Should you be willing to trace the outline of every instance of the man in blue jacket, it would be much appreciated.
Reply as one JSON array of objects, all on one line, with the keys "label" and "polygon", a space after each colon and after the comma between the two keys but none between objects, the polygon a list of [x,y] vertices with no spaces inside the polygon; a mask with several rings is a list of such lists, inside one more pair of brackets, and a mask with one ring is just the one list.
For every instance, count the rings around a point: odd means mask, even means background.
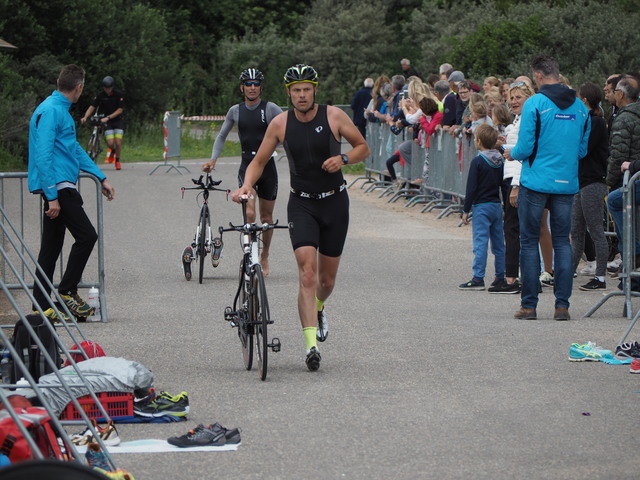
[{"label": "man in blue jacket", "polygon": [[[41,195],[44,202],[44,210],[41,246],[38,261],[47,277],[52,280],[56,262],[62,250],[65,230],[69,230],[75,241],[69,254],[67,265],[58,287],[62,299],[72,314],[83,317],[90,316],[94,311],[78,295],[77,288],[97,238],[97,234],[82,206],[83,202],[77,186],[80,171],[91,173],[101,181],[103,195],[110,201],[114,198],[115,190],[106,177],[77,142],[75,124],[69,110],[73,103],[77,102],[83,91],[85,71],[76,65],[67,65],[61,71],[57,80],[57,89],[36,108],[30,121],[29,147],[28,184],[30,192]],[[50,290],[39,271],[37,277],[43,285],[43,290],[34,285],[33,293],[36,303],[33,307],[35,311],[41,310],[50,321],[59,321],[51,305]]]},{"label": "man in blue jacket", "polygon": [[522,162],[518,208],[521,247],[520,256],[522,280],[521,307],[513,317],[520,319],[537,319],[537,314],[540,262],[538,246],[540,227],[543,210],[548,207],[550,214],[550,223],[554,252],[554,268],[555,320],[569,320],[569,301],[572,291],[573,275],[570,236],[573,195],[579,191],[578,176],[578,161],[586,155],[590,130],[589,113],[583,102],[576,98],[576,92],[560,83],[560,74],[557,62],[549,56],[539,56],[534,59],[531,66],[535,82],[540,92],[527,100],[523,107],[517,145],[504,153],[507,159]]}]

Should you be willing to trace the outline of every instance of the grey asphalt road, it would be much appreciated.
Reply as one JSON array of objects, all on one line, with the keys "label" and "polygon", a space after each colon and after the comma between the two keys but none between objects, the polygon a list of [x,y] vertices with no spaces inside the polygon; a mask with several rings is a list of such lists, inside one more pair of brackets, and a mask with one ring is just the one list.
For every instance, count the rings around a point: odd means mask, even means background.
[{"label": "grey asphalt road", "polygon": [[[116,200],[105,205],[106,253],[106,289],[110,323],[87,324],[83,330],[110,354],[136,360],[154,371],[156,389],[189,393],[191,410],[185,423],[117,426],[123,441],[180,435],[199,424],[217,423],[242,429],[242,444],[236,452],[113,455],[117,463],[140,479],[163,478],[190,479],[513,479],[639,478],[633,438],[639,425],[640,375],[630,375],[627,366],[568,362],[570,343],[591,341],[613,349],[627,325],[619,298],[608,301],[591,319],[580,318],[599,298],[600,293],[574,291],[571,308],[572,322],[553,322],[553,295],[547,288],[541,296],[538,321],[513,320],[519,296],[459,291],[456,286],[470,278],[472,257],[469,227],[458,229],[454,218],[435,220],[435,215],[389,209],[374,193],[365,194],[357,186],[351,189],[351,227],[334,293],[326,305],[330,329],[328,341],[320,345],[322,364],[319,372],[308,372],[304,363],[305,348],[296,308],[297,272],[286,231],[275,231],[267,288],[274,325],[270,332],[282,341],[282,351],[271,355],[267,381],[260,381],[255,371],[244,371],[237,333],[223,320],[223,309],[232,302],[241,253],[237,236],[227,234],[219,268],[206,264],[204,284],[183,279],[180,257],[183,247],[192,241],[198,210],[194,192],[180,192],[199,171],[199,162],[183,162],[194,175],[159,170],[149,177],[154,164],[123,164],[122,172],[104,168],[117,191]],[[240,221],[240,208],[220,194],[212,194],[214,226]],[[219,160],[215,174],[227,188],[235,188],[238,158]],[[279,161],[280,191],[275,217],[286,222],[288,166]]]}]

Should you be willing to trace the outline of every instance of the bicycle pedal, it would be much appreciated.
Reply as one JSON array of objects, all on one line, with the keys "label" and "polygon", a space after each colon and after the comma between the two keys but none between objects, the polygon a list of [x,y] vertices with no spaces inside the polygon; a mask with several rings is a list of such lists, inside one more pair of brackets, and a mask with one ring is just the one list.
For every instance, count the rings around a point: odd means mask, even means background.
[{"label": "bicycle pedal", "polygon": [[275,337],[271,340],[273,341],[269,344],[268,345],[272,350],[275,353],[279,352],[281,349],[281,343],[279,339],[280,338]]},{"label": "bicycle pedal", "polygon": [[233,327],[237,327],[238,325],[238,314],[237,312],[232,310],[231,307],[226,307],[224,313],[224,317],[226,321],[230,322],[231,326]]}]

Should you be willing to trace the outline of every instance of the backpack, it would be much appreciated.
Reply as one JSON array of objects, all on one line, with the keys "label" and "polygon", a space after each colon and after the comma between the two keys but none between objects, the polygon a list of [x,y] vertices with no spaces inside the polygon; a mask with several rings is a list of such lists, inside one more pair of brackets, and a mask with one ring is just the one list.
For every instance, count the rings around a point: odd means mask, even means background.
[{"label": "backpack", "polygon": [[[62,448],[57,435],[50,421],[50,417],[45,409],[37,407],[30,407],[22,409],[16,409],[15,412],[35,442],[43,457],[67,461],[66,448]],[[19,461],[37,458],[30,445],[13,419],[6,410],[1,410],[0,415],[0,453],[6,455],[12,463]]]},{"label": "backpack", "polygon": [[[21,319],[15,325],[13,334],[12,343],[25,366],[36,382],[42,375],[53,372],[52,368],[25,326]],[[30,314],[25,317],[32,327],[42,343],[44,347],[54,361],[56,368],[61,368],[62,361],[59,349],[53,334],[38,314]],[[11,383],[15,384],[25,374],[18,367],[14,360],[11,370]]]},{"label": "backpack", "polygon": [[[89,359],[98,357],[102,357],[106,356],[106,355],[103,349],[97,342],[89,341],[84,341],[80,343],[80,347],[87,355]],[[70,355],[77,364],[85,360],[85,357],[80,353],[74,353]],[[71,364],[68,359],[66,359],[63,366],[68,366]],[[76,350],[79,348],[75,343],[70,350]]]}]

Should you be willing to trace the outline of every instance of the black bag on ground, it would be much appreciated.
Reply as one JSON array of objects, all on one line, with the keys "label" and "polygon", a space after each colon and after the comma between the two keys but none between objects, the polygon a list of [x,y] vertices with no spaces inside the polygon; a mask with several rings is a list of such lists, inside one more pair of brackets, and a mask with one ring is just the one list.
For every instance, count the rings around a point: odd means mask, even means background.
[{"label": "black bag on ground", "polygon": [[[22,320],[18,320],[14,328],[12,343],[25,366],[36,381],[44,374],[51,373],[53,369],[25,326]],[[54,361],[56,368],[60,368],[62,364],[60,351],[52,333],[39,315],[35,314],[30,314],[25,317],[34,330],[46,350]],[[11,383],[15,384],[24,374],[12,359],[11,379]]]}]

